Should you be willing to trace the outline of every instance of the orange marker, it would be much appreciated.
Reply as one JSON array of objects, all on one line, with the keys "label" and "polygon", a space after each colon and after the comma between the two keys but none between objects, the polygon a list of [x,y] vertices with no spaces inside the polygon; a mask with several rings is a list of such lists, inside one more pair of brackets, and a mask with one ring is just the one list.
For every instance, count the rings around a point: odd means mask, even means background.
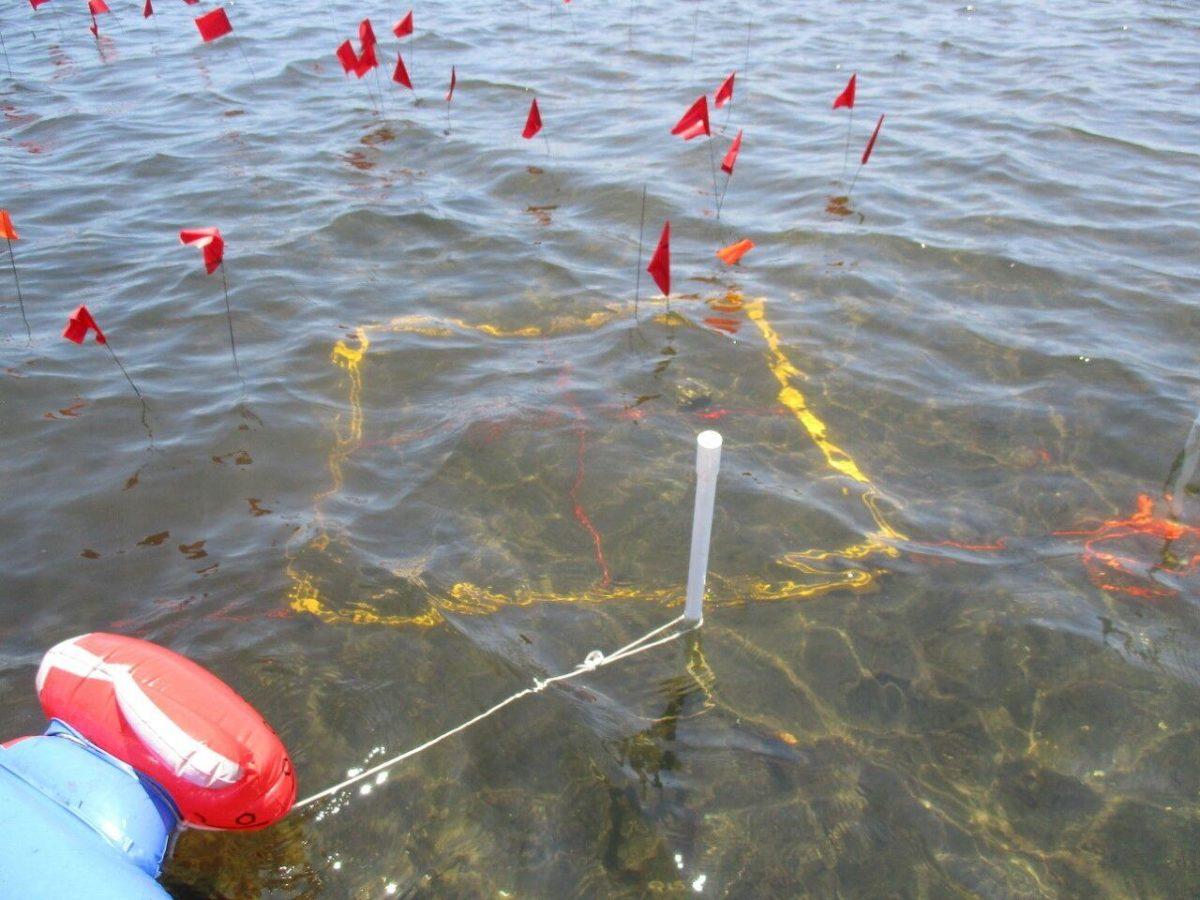
[{"label": "orange marker", "polygon": [[739,262],[744,255],[756,246],[750,239],[744,239],[740,241],[716,251],[716,256],[720,258],[725,264],[731,266]]},{"label": "orange marker", "polygon": [[31,343],[32,335],[25,311],[15,260],[15,255],[11,242],[20,238],[16,231],[8,211],[0,208],[0,236],[6,240],[17,295],[23,320],[27,331],[27,339]]}]

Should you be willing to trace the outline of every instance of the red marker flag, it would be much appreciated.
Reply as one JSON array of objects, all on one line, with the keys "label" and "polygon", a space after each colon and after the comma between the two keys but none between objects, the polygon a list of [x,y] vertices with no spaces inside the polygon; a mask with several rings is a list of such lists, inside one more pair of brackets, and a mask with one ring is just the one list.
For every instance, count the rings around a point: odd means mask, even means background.
[{"label": "red marker flag", "polygon": [[145,399],[107,340],[105,336],[86,307],[81,305],[69,316],[67,325],[61,334],[64,338],[78,344],[84,343],[89,332],[94,330],[96,343],[105,345],[116,364],[129,383],[142,404],[142,423],[153,441],[153,437],[148,419],[149,409]]},{"label": "red marker flag", "polygon": [[360,41],[364,49],[368,46],[374,46],[377,42],[374,32],[368,17],[360,23],[359,32]]},{"label": "red marker flag", "polygon": [[356,77],[360,79],[368,72],[379,65],[376,57],[374,44],[369,44],[364,46],[363,50],[359,56],[355,70]]},{"label": "red marker flag", "polygon": [[21,313],[29,341],[33,340],[23,301],[15,259],[15,253],[12,246],[12,241],[19,238],[8,211],[0,208],[0,237],[6,240],[14,282]]},{"label": "red marker flag", "polygon": [[194,21],[204,42],[211,42],[232,32],[232,26],[223,8],[219,7],[210,12],[198,17]]},{"label": "red marker flag", "polygon": [[110,10],[104,0],[89,0],[88,7],[92,16],[110,12]]},{"label": "red marker flag", "polygon": [[45,3],[49,2],[49,0],[30,0],[31,7],[35,10],[41,5]]},{"label": "red marker flag", "polygon": [[882,123],[885,115],[881,114],[873,133],[866,146],[861,158],[861,166],[866,164],[872,152],[881,128]]},{"label": "red marker flag", "polygon": [[722,161],[720,167],[726,174],[732,176],[735,163],[740,150],[743,135],[743,131],[740,130]]},{"label": "red marker flag", "polygon": [[398,52],[396,66],[393,73],[392,80],[412,90],[413,86],[403,61],[402,57]]},{"label": "red marker flag", "polygon": [[202,250],[204,262],[207,274],[211,274],[222,264],[224,243],[218,228],[212,227],[179,231],[181,244],[195,246]]},{"label": "red marker flag", "polygon": [[154,15],[154,12],[151,0],[145,0],[143,11],[143,17],[148,18]]},{"label": "red marker flag", "polygon": [[448,93],[447,93],[445,98],[446,102],[450,102],[454,92],[456,84],[456,70],[454,66],[452,66],[452,70]]},{"label": "red marker flag", "polygon": [[[224,242],[219,230],[213,226],[206,228],[180,230],[179,236],[182,244],[195,246],[202,250],[204,262],[207,274],[211,274],[223,265]],[[225,298],[226,310],[231,346],[231,352],[236,373],[241,380],[240,368],[237,356],[232,314],[230,306],[229,292],[224,269],[222,269],[222,275]]]},{"label": "red marker flag", "polygon": [[402,38],[413,34],[413,12],[410,10],[404,17],[393,26],[393,32],[397,38]]},{"label": "red marker flag", "polygon": [[184,0],[185,3],[189,5],[194,5],[200,1],[198,0]]},{"label": "red marker flag", "polygon": [[670,295],[670,250],[669,246],[670,232],[670,224],[668,219],[664,225],[659,242],[646,271],[652,276],[656,284],[664,295]]},{"label": "red marker flag", "polygon": [[536,97],[532,102],[524,129],[522,135],[524,139],[531,139],[542,129],[542,122]]},{"label": "red marker flag", "polygon": [[335,52],[338,59],[344,70],[344,74],[348,74],[356,70],[358,65],[358,58],[354,50],[350,41],[346,40],[339,46]]},{"label": "red marker flag", "polygon": [[721,108],[726,102],[733,100],[734,84],[736,72],[732,72],[718,89],[714,96],[714,107]]},{"label": "red marker flag", "polygon": [[97,343],[106,344],[106,339],[103,333],[86,307],[82,305],[74,313],[69,316],[68,323],[62,334],[63,337],[77,344],[82,344],[86,338],[89,331],[94,330],[96,334],[95,339]]},{"label": "red marker flag", "polygon": [[0,238],[4,238],[10,240],[17,240],[19,238],[12,221],[10,215],[7,210],[0,209]]},{"label": "red marker flag", "polygon": [[838,96],[833,103],[833,109],[844,107],[853,109],[855,101],[856,83],[856,72],[851,77],[844,90]]},{"label": "red marker flag", "polygon": [[707,101],[706,95],[702,95],[687,111],[671,131],[672,135],[679,135],[686,141],[703,134],[711,135]]}]

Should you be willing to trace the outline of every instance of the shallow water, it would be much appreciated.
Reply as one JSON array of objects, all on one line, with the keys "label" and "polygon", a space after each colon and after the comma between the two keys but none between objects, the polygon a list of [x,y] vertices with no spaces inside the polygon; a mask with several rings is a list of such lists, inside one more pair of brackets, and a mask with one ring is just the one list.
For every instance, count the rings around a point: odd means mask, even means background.
[{"label": "shallow water", "polygon": [[[1200,401],[1195,365],[1200,13],[1190,2],[742,4],[419,4],[415,45],[404,51],[416,97],[387,83],[397,44],[385,28],[405,10],[344,3],[229,6],[236,37],[200,46],[186,6],[160,2],[156,24],[121,0],[93,40],[85,13],[55,1],[36,12],[10,3],[0,20],[13,78],[0,63],[0,205],[13,213],[31,346],[6,274],[0,275],[0,605],[0,719],[5,737],[42,729],[32,675],[46,647],[83,630],[112,629],[163,643],[214,669],[261,709],[292,749],[305,795],[439,732],[596,648],[613,648],[677,614],[686,565],[694,434],[709,426],[725,434],[708,618],[699,640],[663,647],[526,702],[395,769],[388,780],[255,835],[185,834],[165,878],[178,897],[585,896],[1190,896],[1200,892],[1197,739],[1200,724],[1199,502],[1186,498],[1177,522],[1164,499]],[[709,147],[667,135],[686,105],[738,69],[734,106],[714,113],[716,155],[741,127],[746,141],[717,222]],[[221,286],[176,231],[210,224],[222,228],[244,389],[232,367]],[[670,217],[675,290],[669,314],[643,275],[634,318],[640,200],[647,188],[644,262]],[[102,348],[58,339],[68,312],[86,302],[151,404],[146,434],[135,397]],[[344,79],[332,51],[369,13],[381,38],[382,81]],[[859,74],[851,160],[885,112],[879,145],[846,202],[845,113],[828,108],[852,70]],[[532,91],[537,93],[547,141],[519,138]],[[729,270],[712,253],[745,236],[758,246]],[[451,64],[459,74],[449,118],[443,98]]]}]

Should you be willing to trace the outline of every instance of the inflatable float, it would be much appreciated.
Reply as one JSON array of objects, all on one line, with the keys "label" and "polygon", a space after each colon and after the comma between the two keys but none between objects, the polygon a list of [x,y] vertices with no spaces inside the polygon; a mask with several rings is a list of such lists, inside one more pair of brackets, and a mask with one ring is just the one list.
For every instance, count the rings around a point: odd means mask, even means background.
[{"label": "inflatable float", "polygon": [[43,735],[18,738],[0,746],[0,898],[86,897],[92,900],[135,900],[170,897],[155,880],[180,827],[249,831],[269,826],[287,814],[296,799],[296,779],[285,747],[269,725],[245,700],[204,668],[171,651],[143,640],[96,632],[64,641],[47,652],[37,674],[37,694],[50,724]]}]

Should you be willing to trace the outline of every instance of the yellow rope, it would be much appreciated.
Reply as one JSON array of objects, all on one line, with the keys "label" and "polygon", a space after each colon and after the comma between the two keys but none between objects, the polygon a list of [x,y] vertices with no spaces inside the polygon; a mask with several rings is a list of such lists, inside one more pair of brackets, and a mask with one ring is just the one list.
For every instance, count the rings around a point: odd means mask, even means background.
[{"label": "yellow rope", "polygon": [[827,426],[809,407],[803,394],[793,383],[793,378],[802,378],[803,374],[793,365],[781,349],[778,335],[765,317],[763,300],[759,299],[745,305],[745,313],[758,328],[768,346],[768,366],[780,385],[778,400],[792,412],[821,452],[830,467],[864,486],[863,501],[878,529],[865,543],[833,553],[807,551],[790,554],[783,559],[827,559],[831,556],[859,559],[876,552],[893,557],[898,555],[894,542],[908,539],[889,525],[878,508],[879,492],[851,456],[829,439]]},{"label": "yellow rope", "polygon": [[[779,337],[765,317],[762,299],[745,305],[745,310],[767,343],[768,366],[780,384],[779,400],[796,418],[823,455],[829,467],[863,487],[862,500],[877,528],[865,541],[836,551],[813,549],[784,554],[777,562],[813,579],[772,583],[749,579],[730,579],[713,576],[724,604],[817,597],[836,590],[865,590],[878,578],[878,570],[858,568],[830,572],[811,563],[863,560],[873,555],[898,556],[894,543],[906,538],[887,523],[877,504],[881,495],[853,458],[830,439],[825,423],[810,409],[804,396],[792,380],[804,377],[783,352]],[[630,587],[594,588],[571,594],[522,588],[506,595],[466,582],[455,583],[444,595],[427,594],[429,606],[415,615],[386,614],[369,601],[359,601],[346,608],[334,608],[325,602],[312,576],[298,571],[296,561],[290,553],[287,573],[292,582],[287,601],[293,611],[312,615],[327,623],[403,627],[435,627],[444,621],[443,613],[466,615],[489,614],[507,606],[526,606],[551,602],[582,604],[641,599],[668,607],[682,601],[678,588],[635,589]],[[328,463],[332,485],[314,498],[317,532],[310,545],[317,552],[326,552],[330,540],[323,524],[323,503],[343,488],[343,462],[361,446],[363,433],[362,380],[361,365],[370,346],[369,331],[413,333],[429,336],[449,336],[456,330],[472,331],[496,338],[531,338],[580,328],[595,329],[613,320],[619,311],[601,310],[583,319],[557,318],[546,325],[508,329],[486,323],[472,324],[456,318],[405,316],[356,330],[357,347],[339,339],[330,355],[332,363],[346,370],[349,380],[349,421],[344,429],[337,425]]]}]

